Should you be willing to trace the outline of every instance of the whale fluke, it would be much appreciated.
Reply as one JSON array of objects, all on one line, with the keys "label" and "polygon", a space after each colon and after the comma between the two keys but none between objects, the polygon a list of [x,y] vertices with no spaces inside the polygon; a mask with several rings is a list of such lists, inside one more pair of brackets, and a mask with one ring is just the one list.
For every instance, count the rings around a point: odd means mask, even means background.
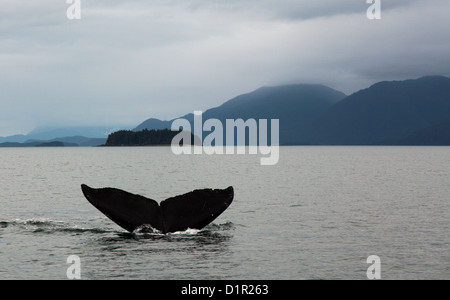
[{"label": "whale fluke", "polygon": [[197,190],[167,199],[158,204],[155,200],[114,188],[105,188],[95,189],[83,184],[81,186],[83,194],[90,203],[117,224],[126,230],[132,232],[139,228],[145,228],[150,226],[151,231],[155,229],[160,232],[165,234],[171,232],[184,231],[188,229],[201,229],[210,223],[226,210],[233,200],[234,196],[234,191],[232,186],[222,190],[218,189],[209,189]]}]

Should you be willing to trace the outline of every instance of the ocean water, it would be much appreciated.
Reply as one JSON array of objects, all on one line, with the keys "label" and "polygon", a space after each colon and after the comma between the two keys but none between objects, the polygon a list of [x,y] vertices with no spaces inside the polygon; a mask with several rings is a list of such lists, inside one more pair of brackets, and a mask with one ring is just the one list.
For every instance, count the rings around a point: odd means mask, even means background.
[{"label": "ocean water", "polygon": [[[380,279],[450,279],[450,147],[281,147],[279,164],[272,166],[261,166],[259,155],[174,155],[169,147],[145,147],[141,148],[46,148],[0,149],[0,279],[67,279],[68,257],[74,254],[80,258],[81,279],[327,279],[367,279],[368,257],[373,254],[380,257]],[[82,183],[95,187],[116,187],[160,201],[199,188],[218,188],[235,187],[235,199],[229,208],[206,229],[166,235],[135,233],[127,233],[94,208],[83,196],[80,187]]]}]

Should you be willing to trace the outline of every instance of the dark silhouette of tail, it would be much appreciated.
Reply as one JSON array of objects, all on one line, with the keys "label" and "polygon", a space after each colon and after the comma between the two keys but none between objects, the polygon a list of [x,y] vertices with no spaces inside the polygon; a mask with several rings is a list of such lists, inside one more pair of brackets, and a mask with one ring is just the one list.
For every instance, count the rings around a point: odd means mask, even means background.
[{"label": "dark silhouette of tail", "polygon": [[138,228],[145,228],[148,230],[156,230],[164,234],[171,232],[184,231],[188,229],[201,229],[210,223],[226,210],[233,200],[234,196],[233,186],[223,190],[215,189],[210,189],[196,190],[183,195],[172,197],[161,202],[160,205],[154,200],[138,195],[133,194],[116,188],[105,188],[95,189],[83,184],[81,186],[83,193],[89,202],[118,225],[130,232],[134,231]]}]

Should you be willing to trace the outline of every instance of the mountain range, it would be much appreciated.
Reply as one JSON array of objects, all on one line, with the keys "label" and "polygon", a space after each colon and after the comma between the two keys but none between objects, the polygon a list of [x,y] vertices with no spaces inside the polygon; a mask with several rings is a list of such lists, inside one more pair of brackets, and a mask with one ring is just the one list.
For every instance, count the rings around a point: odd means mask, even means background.
[{"label": "mountain range", "polygon": [[[280,145],[450,145],[450,78],[442,76],[428,76],[417,79],[398,81],[382,81],[348,96],[341,92],[323,85],[309,84],[299,84],[260,88],[252,92],[238,96],[216,107],[203,112],[203,121],[213,118],[221,120],[225,124],[225,119],[280,119]],[[22,136],[14,136],[0,139],[0,146],[5,146],[4,142],[29,143],[62,142],[67,146],[74,145],[88,146],[105,144],[107,132],[112,132],[110,128],[84,129],[91,134],[87,138],[82,134],[68,134],[82,131],[77,131],[45,130]],[[161,120],[151,117],[133,129],[135,131],[170,128],[173,120]],[[193,123],[194,115],[190,113],[180,117]]]},{"label": "mountain range", "polygon": [[[450,79],[443,76],[428,76],[413,80],[381,82],[348,96],[343,93],[325,86],[302,84],[260,88],[250,93],[238,96],[217,107],[203,112],[203,120],[214,118],[221,120],[241,118],[245,120],[250,118],[259,119],[280,119],[280,145],[300,145],[304,144],[319,145],[450,145],[449,129],[450,123]],[[162,121],[151,117],[133,130],[170,128],[172,121]],[[193,122],[193,115],[189,114],[181,117]]]},{"label": "mountain range", "polygon": [[21,134],[4,137],[0,137],[0,147],[34,147],[42,144],[46,145],[73,146],[97,146],[105,143],[109,133],[116,131],[111,127],[41,127],[43,128],[38,128],[25,135]]},{"label": "mountain range", "polygon": [[[402,144],[405,139],[409,137],[408,141],[413,144],[427,144],[423,137],[417,135],[418,132],[450,121],[450,79],[445,77],[433,76],[413,80],[386,82],[377,83],[366,89],[357,92],[347,97],[329,109],[323,112],[312,124],[310,142],[316,144],[349,145],[396,144]],[[443,139],[443,143],[447,145],[450,141]]]}]

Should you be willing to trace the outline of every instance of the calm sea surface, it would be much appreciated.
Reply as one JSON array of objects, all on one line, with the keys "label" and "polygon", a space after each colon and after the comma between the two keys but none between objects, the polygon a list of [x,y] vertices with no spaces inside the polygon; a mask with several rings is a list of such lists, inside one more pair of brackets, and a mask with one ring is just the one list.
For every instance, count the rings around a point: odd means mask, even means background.
[{"label": "calm sea surface", "polygon": [[[280,147],[280,162],[274,166],[261,166],[259,155],[174,155],[169,147],[148,147],[144,148],[50,148],[0,149],[0,279],[67,279],[68,256],[77,255],[81,260],[81,279],[367,279],[368,257],[375,254],[381,259],[381,279],[450,279],[450,147]],[[220,217],[202,231],[167,235],[133,234],[125,232],[87,202],[79,189],[82,183],[95,187],[116,187],[160,201],[199,188],[225,188],[231,185],[235,188],[235,201]]]}]

